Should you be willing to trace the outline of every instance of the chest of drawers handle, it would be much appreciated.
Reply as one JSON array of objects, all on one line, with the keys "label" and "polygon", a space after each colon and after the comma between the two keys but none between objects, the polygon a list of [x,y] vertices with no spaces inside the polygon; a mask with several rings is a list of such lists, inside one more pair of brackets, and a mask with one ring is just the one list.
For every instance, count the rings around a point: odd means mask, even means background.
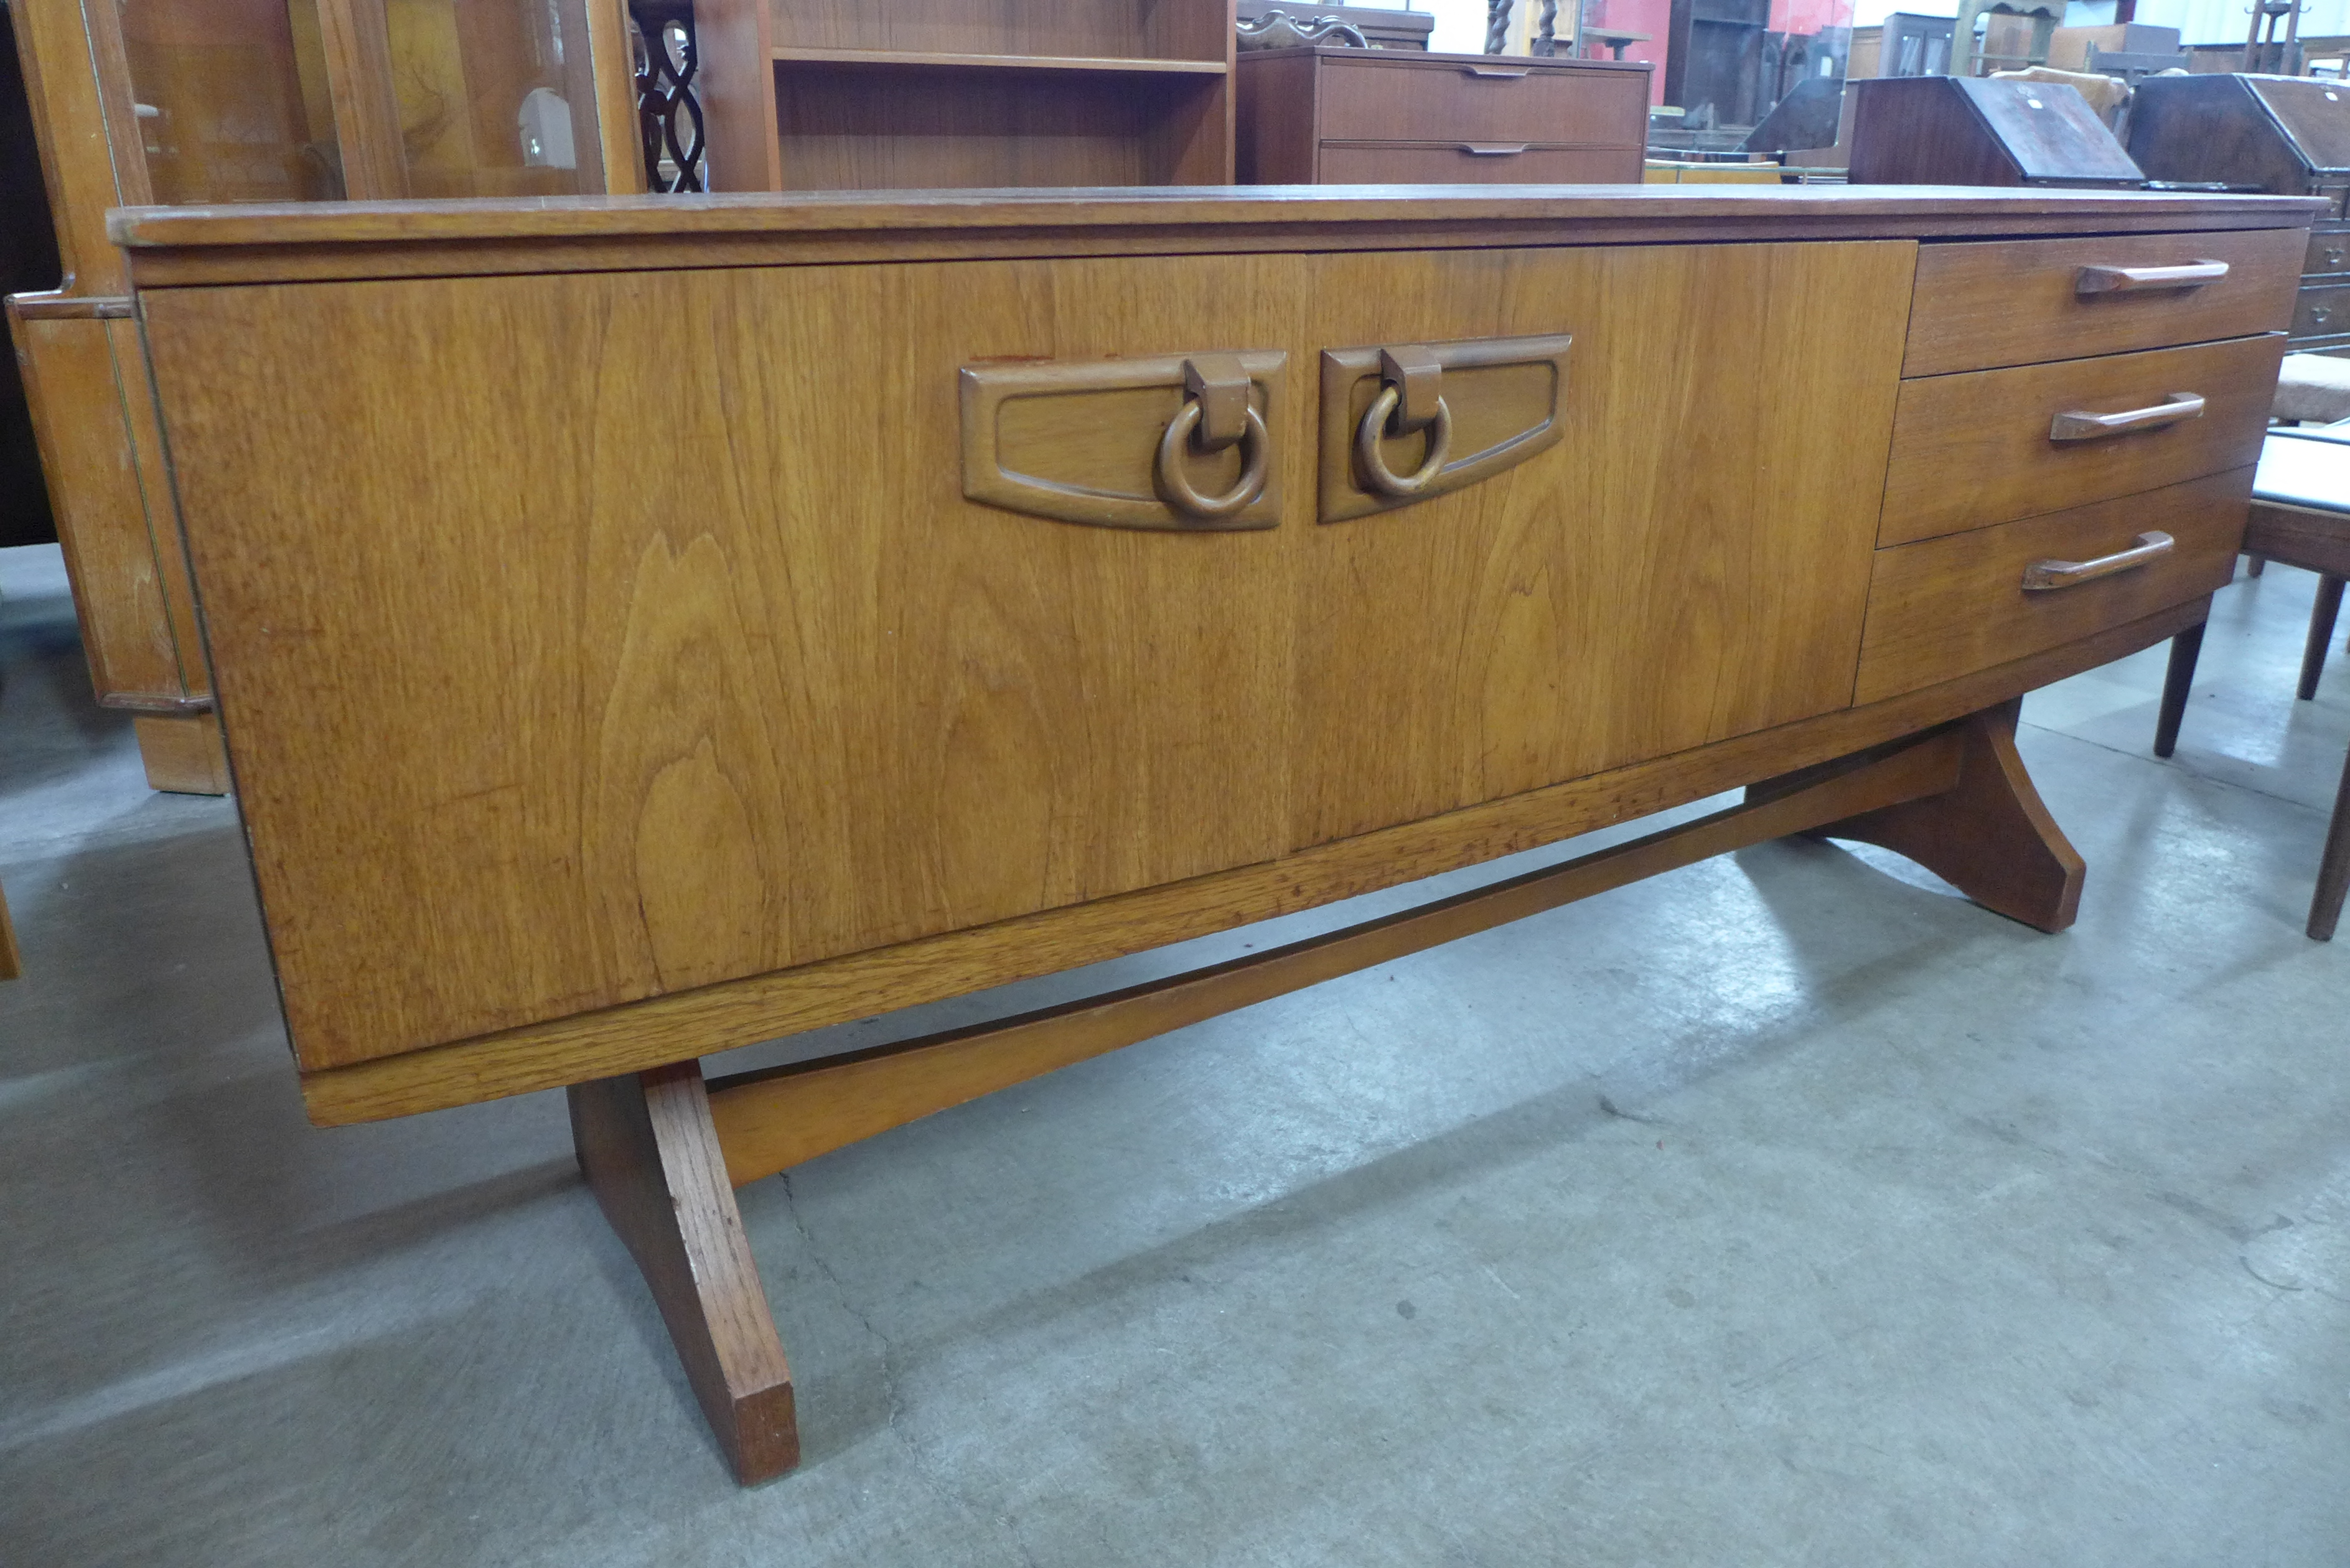
[{"label": "chest of drawers handle", "polygon": [[2141,532],[2127,549],[2087,561],[2041,560],[2026,565],[2020,586],[2027,593],[2062,589],[2134,569],[2171,553],[2176,548],[2173,535],[2157,531]]},{"label": "chest of drawers handle", "polygon": [[2200,261],[2185,265],[2137,267],[2084,265],[2077,271],[2076,294],[2085,296],[2111,293],[2129,293],[2193,289],[2228,277],[2230,264],[2214,261]]},{"label": "chest of drawers handle", "polygon": [[2170,393],[2168,401],[2156,406],[2105,414],[2073,410],[2056,414],[2052,421],[2049,440],[2057,442],[2095,441],[2164,426],[2202,416],[2207,402],[2201,395],[2189,392]]},{"label": "chest of drawers handle", "polygon": [[1472,156],[1488,157],[1504,157],[1519,155],[1528,151],[1531,143],[1464,143],[1459,144],[1461,151]]},{"label": "chest of drawers handle", "polygon": [[1474,66],[1462,67],[1462,74],[1472,78],[1487,80],[1513,80],[1527,78],[1531,73],[1529,68],[1516,68]]}]

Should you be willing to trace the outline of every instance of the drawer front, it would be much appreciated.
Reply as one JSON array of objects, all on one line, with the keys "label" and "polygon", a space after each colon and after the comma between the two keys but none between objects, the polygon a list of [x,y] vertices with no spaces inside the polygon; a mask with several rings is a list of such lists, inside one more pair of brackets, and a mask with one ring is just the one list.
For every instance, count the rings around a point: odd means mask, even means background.
[{"label": "drawer front", "polygon": [[[2300,229],[1922,245],[1903,374],[1915,376],[2029,364],[2282,330],[2289,321],[2309,241]],[[2227,276],[2192,287],[2079,294],[2083,267],[2172,267],[2200,262],[2225,262]]]},{"label": "drawer front", "polygon": [[[2071,642],[2210,592],[2229,581],[2245,524],[2253,469],[2245,467],[2165,489],[1981,530],[1877,552],[1855,701],[1865,703],[1914,691]],[[2148,530],[2171,535],[2169,552],[2136,567],[2064,587],[2028,592],[2022,586],[2026,568],[2039,562],[2087,562],[2127,549]]]},{"label": "drawer front", "polygon": [[1466,144],[1325,143],[1320,150],[1318,182],[1326,184],[1385,183],[1637,183],[1641,176],[1643,151],[1637,146],[1619,149],[1529,148],[1517,152],[1476,152]]},{"label": "drawer front", "polygon": [[1491,64],[1325,61],[1320,82],[1320,137],[1337,140],[1451,140],[1491,142],[1640,144],[1646,140],[1647,72],[1562,69],[1497,58]]},{"label": "drawer front", "polygon": [[2350,223],[2330,223],[2316,225],[2311,234],[2303,266],[2303,274],[2311,276],[2350,273]]},{"label": "drawer front", "polygon": [[[1900,388],[1878,543],[1889,545],[2013,521],[2219,472],[2256,460],[2267,421],[2285,339],[2272,335],[2222,343],[1905,381]],[[2204,400],[2200,416],[2095,439],[2052,440],[2055,416],[2069,412],[2108,414],[2167,405],[2184,393]]]},{"label": "drawer front", "polygon": [[2297,296],[2290,334],[2296,342],[2305,339],[2330,337],[2350,331],[2350,279],[2337,284],[2303,286]]}]

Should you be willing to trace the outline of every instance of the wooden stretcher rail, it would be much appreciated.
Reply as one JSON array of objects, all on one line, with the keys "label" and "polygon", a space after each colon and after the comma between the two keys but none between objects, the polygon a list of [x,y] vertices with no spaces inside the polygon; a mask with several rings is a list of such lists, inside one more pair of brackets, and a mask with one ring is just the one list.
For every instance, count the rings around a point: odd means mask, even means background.
[{"label": "wooden stretcher rail", "polygon": [[1947,793],[1960,782],[1965,738],[1948,729],[1877,759],[1859,759],[1775,795],[1478,889],[1266,951],[1098,997],[846,1056],[712,1080],[708,1089],[730,1179],[738,1187],[888,1129],[1051,1071],[1199,1022],[1752,845],[1818,828],[1859,814]]}]

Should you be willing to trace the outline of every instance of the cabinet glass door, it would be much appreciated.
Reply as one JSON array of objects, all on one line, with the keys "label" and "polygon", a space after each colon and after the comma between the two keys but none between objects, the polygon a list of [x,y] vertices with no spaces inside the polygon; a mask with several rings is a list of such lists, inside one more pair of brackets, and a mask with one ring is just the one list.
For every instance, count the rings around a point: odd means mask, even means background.
[{"label": "cabinet glass door", "polygon": [[153,201],[171,204],[339,199],[345,189],[317,5],[310,0],[116,0],[136,122]]},{"label": "cabinet glass door", "polygon": [[584,5],[578,0],[385,0],[384,16],[409,195],[419,198],[529,196],[598,192],[603,190]]}]

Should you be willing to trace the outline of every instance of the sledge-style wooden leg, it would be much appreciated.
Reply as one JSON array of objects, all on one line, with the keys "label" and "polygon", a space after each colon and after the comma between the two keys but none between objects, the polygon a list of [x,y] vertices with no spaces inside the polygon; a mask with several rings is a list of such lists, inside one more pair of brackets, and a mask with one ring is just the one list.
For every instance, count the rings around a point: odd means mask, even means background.
[{"label": "sledge-style wooden leg", "polygon": [[2075,919],[2085,867],[2039,797],[2015,748],[2014,734],[2021,698],[1973,714],[1960,722],[1965,749],[1957,786],[1941,794],[1864,813],[1821,828],[1814,836],[1875,844],[1915,860],[1990,909],[2051,933],[2064,929]]},{"label": "sledge-style wooden leg", "polygon": [[790,1374],[725,1170],[699,1063],[686,1062],[637,1075],[575,1085],[567,1091],[576,1150],[583,1172],[610,1223],[632,1253],[651,1289],[694,1391],[739,1480],[748,1485],[793,1469],[800,1457]]}]

